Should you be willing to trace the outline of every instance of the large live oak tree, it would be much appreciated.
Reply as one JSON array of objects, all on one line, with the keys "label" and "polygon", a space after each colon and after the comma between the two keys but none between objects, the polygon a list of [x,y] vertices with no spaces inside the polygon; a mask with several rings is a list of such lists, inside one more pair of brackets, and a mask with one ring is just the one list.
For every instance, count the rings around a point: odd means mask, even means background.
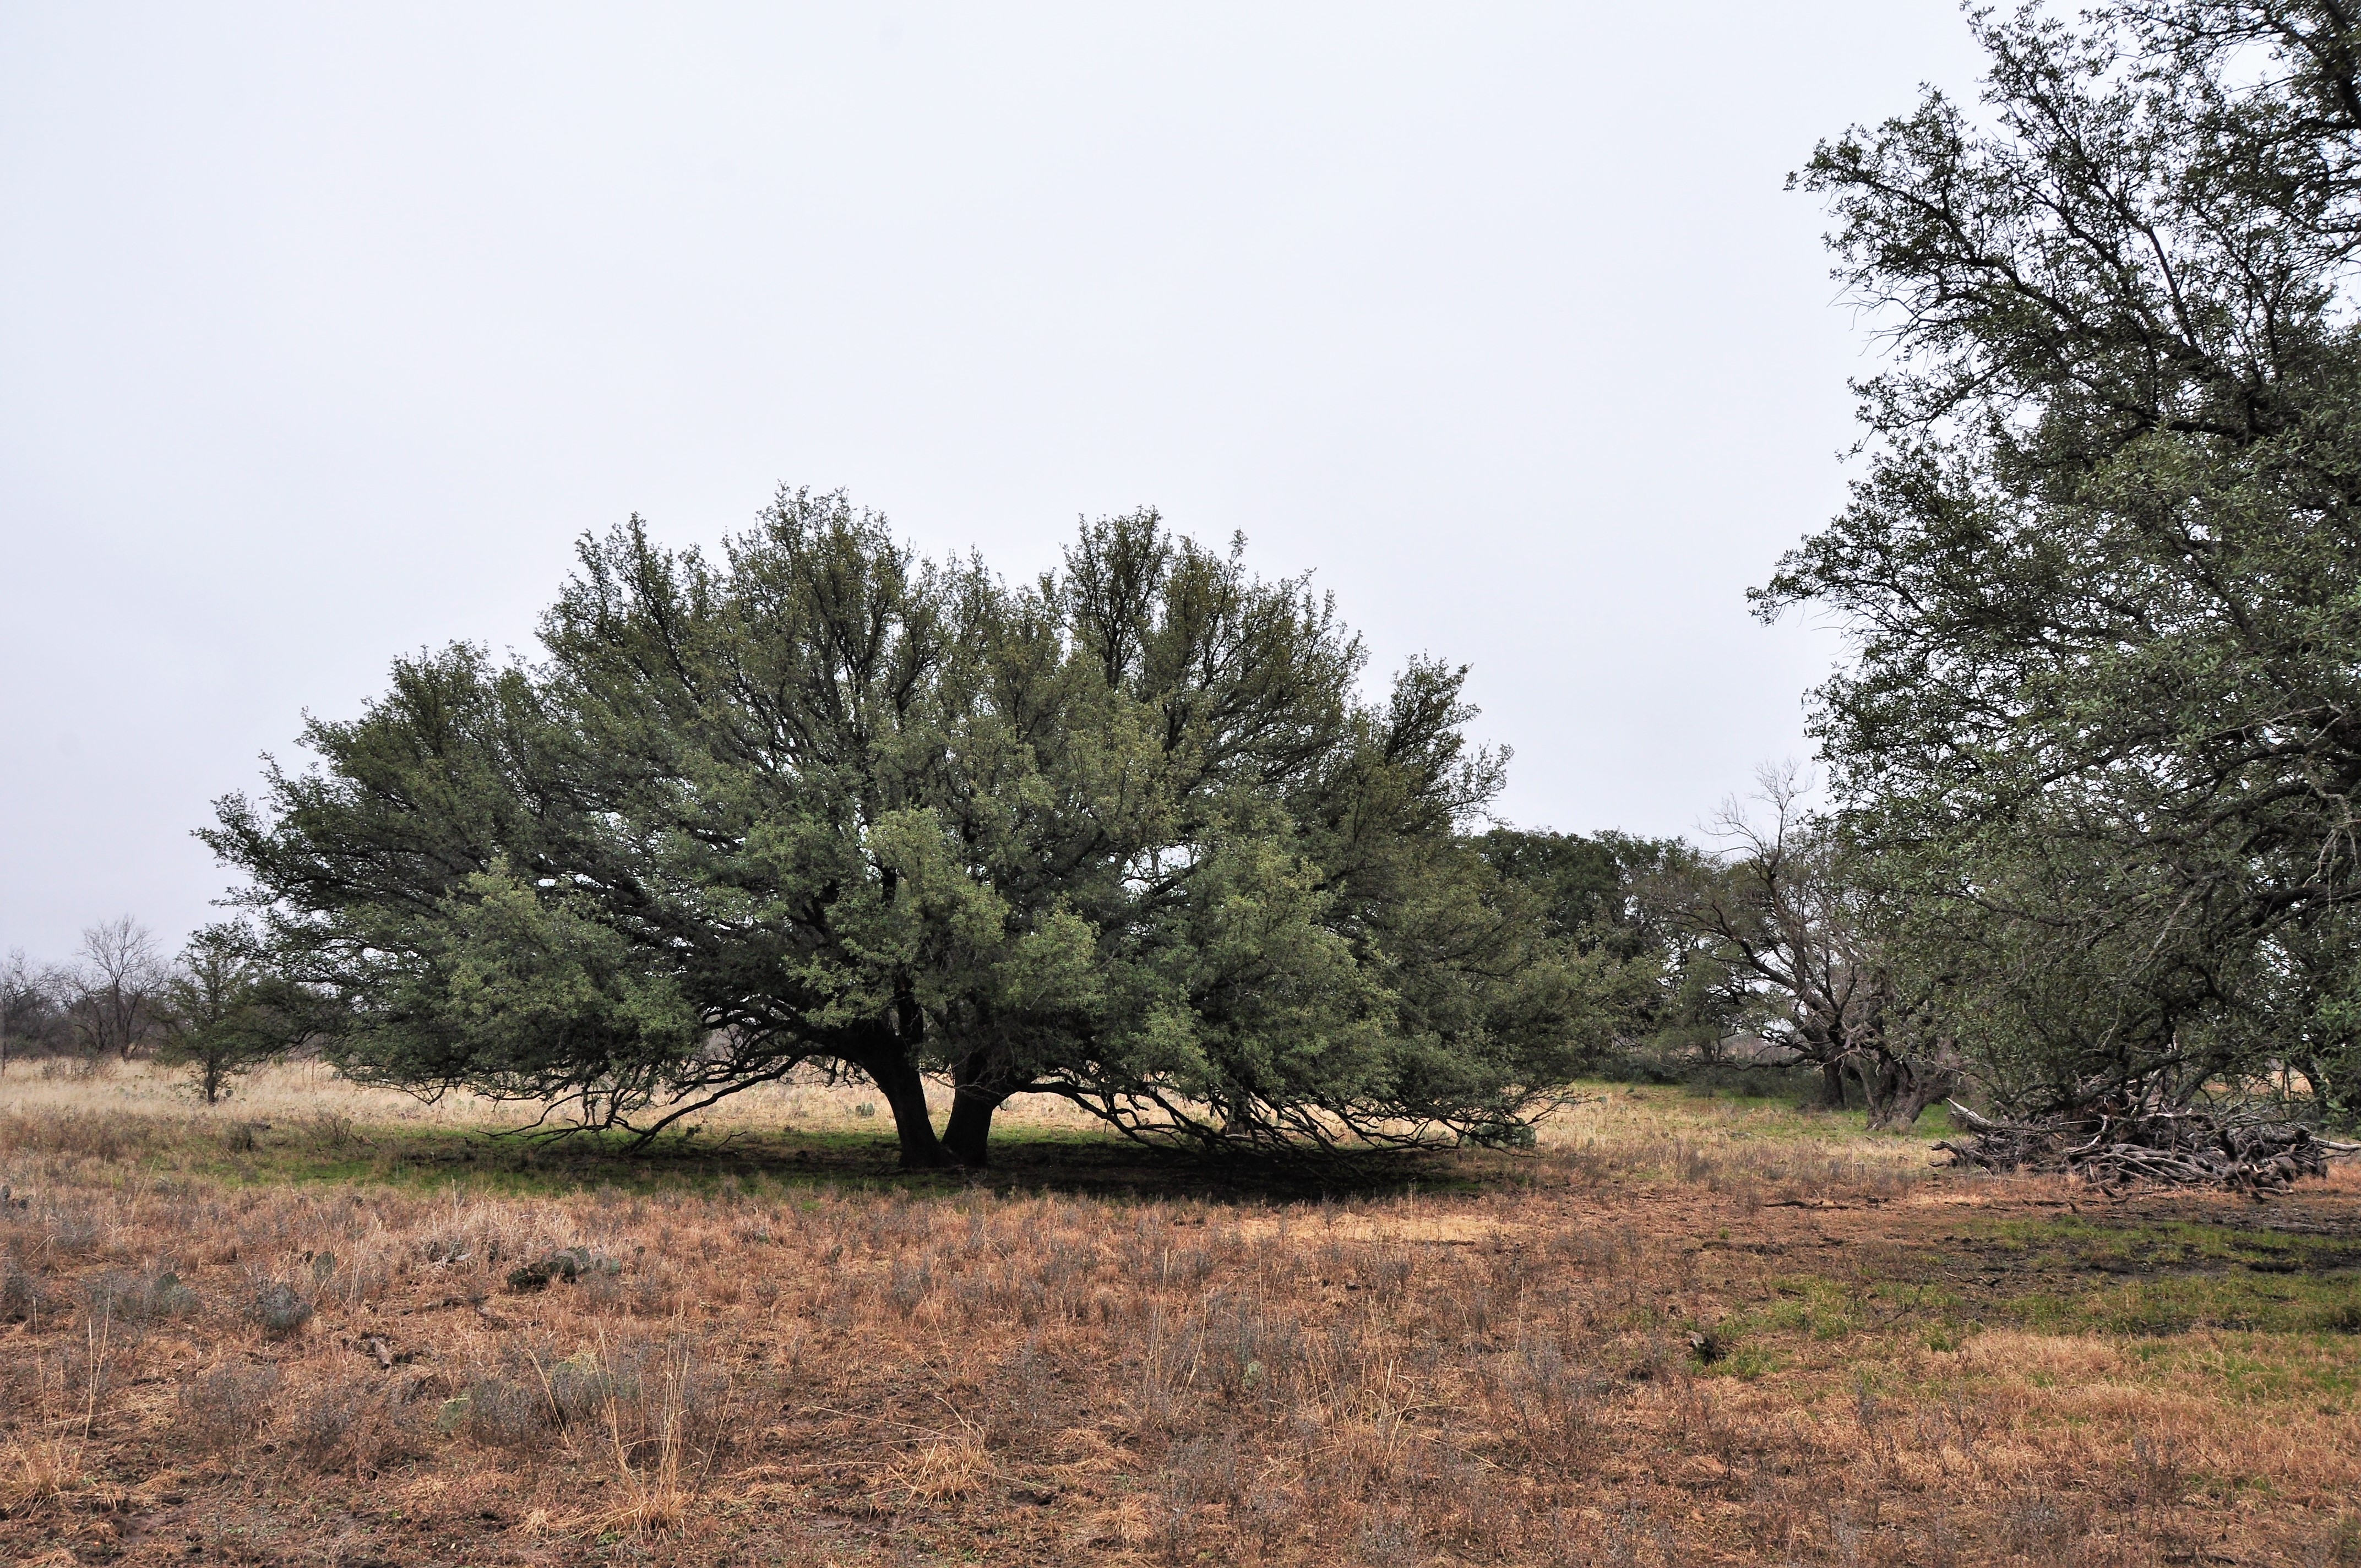
[{"label": "large live oak tree", "polygon": [[[994,1110],[1020,1092],[1064,1094],[1133,1135],[1275,1147],[1448,1135],[1510,1136],[1608,1028],[1614,977],[1548,929],[1528,889],[1494,872],[1461,829],[1499,789],[1503,758],[1466,747],[1460,671],[1416,661],[1379,703],[1360,697],[1361,647],[1301,581],[1267,582],[1140,514],[1085,527],[1058,573],[1012,587],[975,563],[928,565],[840,498],[789,492],[717,558],[656,547],[637,521],[593,542],[544,625],[542,662],[498,666],[466,646],[406,661],[359,719],[308,725],[313,771],[272,771],[262,800],[225,797],[206,839],[246,875],[280,964],[339,1003],[331,1049],[353,1074],[425,1091],[461,1086],[650,1133],[743,1089],[810,1066],[873,1080],[893,1110],[906,1165],[983,1161]],[[939,1138],[924,1099],[927,1070],[950,1075],[954,1106]]]},{"label": "large live oak tree", "polygon": [[1916,113],[1821,146],[1801,181],[1832,201],[1840,275],[1893,334],[1893,366],[1861,386],[1869,465],[1845,513],[1788,556],[1759,598],[1766,614],[1806,602],[1837,609],[1856,634],[1857,659],[1819,691],[1817,728],[1855,842],[1904,904],[1896,947],[2002,1100],[2043,1110],[2134,1093],[2184,1097],[2290,1067],[2320,1096],[2353,1098],[2361,993],[2361,348],[2352,271],[2361,227],[2361,27],[2341,0],[2132,0],[2067,26],[2037,8],[1975,24],[1992,61],[1981,115],[1929,93]]}]

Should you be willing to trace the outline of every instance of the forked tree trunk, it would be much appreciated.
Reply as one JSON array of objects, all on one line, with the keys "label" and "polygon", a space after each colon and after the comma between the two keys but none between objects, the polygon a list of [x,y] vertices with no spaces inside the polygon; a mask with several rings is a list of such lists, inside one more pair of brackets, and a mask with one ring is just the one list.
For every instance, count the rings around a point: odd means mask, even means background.
[{"label": "forked tree trunk", "polygon": [[1958,1089],[1960,1083],[1960,1074],[1949,1066],[1915,1062],[1910,1067],[1909,1079],[1890,1113],[1889,1125],[1913,1125],[1927,1107]]}]

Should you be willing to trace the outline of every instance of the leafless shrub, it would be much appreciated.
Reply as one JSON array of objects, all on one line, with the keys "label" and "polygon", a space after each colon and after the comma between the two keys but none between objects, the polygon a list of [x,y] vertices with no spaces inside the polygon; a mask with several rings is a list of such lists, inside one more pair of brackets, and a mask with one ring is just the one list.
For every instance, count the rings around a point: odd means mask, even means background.
[{"label": "leafless shrub", "polygon": [[1382,1245],[1373,1249],[1363,1268],[1363,1284],[1383,1299],[1398,1299],[1407,1288],[1414,1270],[1414,1260],[1410,1248],[1397,1245]]},{"label": "leafless shrub", "polygon": [[2000,1519],[2002,1540],[2006,1550],[2041,1563],[2062,1561],[2068,1546],[2088,1531],[2088,1506],[2069,1503],[2037,1491],[2029,1497],[2014,1501],[2003,1510]]},{"label": "leafless shrub", "polygon": [[465,1402],[456,1422],[471,1439],[499,1448],[530,1450],[545,1446],[559,1420],[544,1387],[496,1373],[483,1373],[470,1378],[459,1398]]},{"label": "leafless shrub", "polygon": [[377,1472],[387,1463],[408,1452],[398,1392],[339,1380],[320,1385],[291,1409],[283,1438],[284,1447],[295,1463],[314,1470],[347,1469],[363,1477]]},{"label": "leafless shrub", "polygon": [[1593,1435],[1590,1404],[1597,1380],[1585,1376],[1555,1339],[1532,1331],[1521,1335],[1515,1349],[1496,1375],[1499,1386],[1518,1432],[1532,1450],[1570,1460],[1587,1449]]},{"label": "leafless shrub", "polygon": [[1219,1398],[1232,1401],[1244,1398],[1268,1402],[1292,1376],[1303,1354],[1303,1330],[1297,1319],[1268,1315],[1256,1303],[1217,1296],[1209,1301],[1199,1332],[1201,1360]]},{"label": "leafless shrub", "polygon": [[68,1258],[83,1255],[96,1250],[105,1229],[98,1218],[82,1206],[53,1202],[42,1205],[38,1216],[44,1245],[52,1255]]},{"label": "leafless shrub", "polygon": [[2171,1441],[2141,1435],[2134,1437],[2131,1452],[2131,1487],[2135,1506],[2166,1509],[2179,1502],[2186,1484],[2187,1470]]},{"label": "leafless shrub", "polygon": [[1267,1554],[1286,1538],[1296,1518],[1296,1504],[1284,1489],[1257,1484],[1246,1488],[1231,1512],[1234,1527]]},{"label": "leafless shrub", "polygon": [[618,1445],[627,1453],[651,1442],[667,1442],[701,1464],[732,1445],[738,1422],[736,1382],[726,1373],[698,1365],[686,1344],[636,1343],[605,1350],[587,1349],[560,1358],[529,1348],[511,1352],[495,1366],[478,1368],[467,1380],[445,1419],[445,1425],[489,1446],[526,1452],[546,1448],[564,1430],[583,1429],[599,1447]]},{"label": "leafless shrub", "polygon": [[232,1364],[214,1369],[179,1391],[180,1425],[194,1442],[209,1450],[240,1446],[253,1439],[269,1420],[282,1376],[277,1365]]},{"label": "leafless shrub", "polygon": [[907,1318],[934,1291],[935,1280],[930,1262],[926,1256],[914,1260],[897,1258],[893,1264],[887,1293],[887,1299],[903,1317]]}]

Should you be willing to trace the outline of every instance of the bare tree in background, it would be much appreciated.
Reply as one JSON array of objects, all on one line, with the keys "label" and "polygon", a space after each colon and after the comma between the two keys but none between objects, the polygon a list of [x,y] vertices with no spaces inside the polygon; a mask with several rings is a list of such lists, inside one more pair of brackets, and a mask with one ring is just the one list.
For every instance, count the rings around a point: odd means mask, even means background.
[{"label": "bare tree in background", "polygon": [[33,968],[21,948],[10,950],[0,963],[0,1074],[4,1074],[12,1056],[49,1043],[59,1019],[52,976]]},{"label": "bare tree in background", "polygon": [[1756,801],[1769,811],[1767,822],[1732,800],[1710,826],[1728,847],[1713,864],[1694,872],[1670,891],[1677,919],[1716,946],[1734,981],[1756,993],[1759,1030],[1766,1041],[1787,1051],[1789,1062],[1819,1068],[1826,1103],[1842,1106],[1848,1078],[1861,1087],[1871,1127],[1907,1125],[1931,1102],[1958,1085],[1956,1057],[1947,1041],[1926,1036],[1877,949],[1875,896],[1853,874],[1841,839],[1803,804],[1804,788],[1793,768],[1763,770]]},{"label": "bare tree in background", "polygon": [[68,1008],[74,1032],[85,1056],[94,1061],[112,1057],[127,1058],[157,1032],[157,1000],[166,973],[150,932],[128,915],[85,928],[71,975]]}]

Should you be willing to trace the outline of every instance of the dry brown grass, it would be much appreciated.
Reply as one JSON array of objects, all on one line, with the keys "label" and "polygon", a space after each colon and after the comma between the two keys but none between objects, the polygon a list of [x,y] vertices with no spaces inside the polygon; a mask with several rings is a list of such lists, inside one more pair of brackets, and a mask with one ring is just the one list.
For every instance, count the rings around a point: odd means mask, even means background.
[{"label": "dry brown grass", "polygon": [[[467,1180],[286,1181],[285,1126],[332,1113],[361,1137],[392,1137],[391,1104],[330,1083],[265,1080],[241,1113],[283,1127],[229,1155],[239,1116],[197,1113],[132,1075],[72,1091],[10,1078],[1,1097],[0,1560],[72,1563],[414,1563],[1040,1562],[1589,1564],[2361,1562],[2360,1337],[2300,1318],[2361,1258],[2361,1182],[2351,1172],[2277,1206],[2199,1199],[2096,1210],[2054,1185],[1928,1177],[1924,1141],[1871,1138],[1772,1107],[1624,1091],[1573,1112],[1533,1155],[1427,1163],[1416,1189],[1321,1201],[1246,1193],[1222,1200],[720,1175],[650,1190],[626,1157],[604,1179],[501,1196]],[[2202,1253],[2205,1238],[2262,1224],[2330,1272],[2323,1287]],[[2165,1332],[2109,1327],[2119,1298],[2146,1311],[2185,1285],[2202,1310]],[[874,1131],[822,1091],[796,1091],[802,1127]],[[578,1248],[575,1278],[523,1289],[517,1269]],[[2133,1252],[2087,1251],[2143,1224]]]}]

